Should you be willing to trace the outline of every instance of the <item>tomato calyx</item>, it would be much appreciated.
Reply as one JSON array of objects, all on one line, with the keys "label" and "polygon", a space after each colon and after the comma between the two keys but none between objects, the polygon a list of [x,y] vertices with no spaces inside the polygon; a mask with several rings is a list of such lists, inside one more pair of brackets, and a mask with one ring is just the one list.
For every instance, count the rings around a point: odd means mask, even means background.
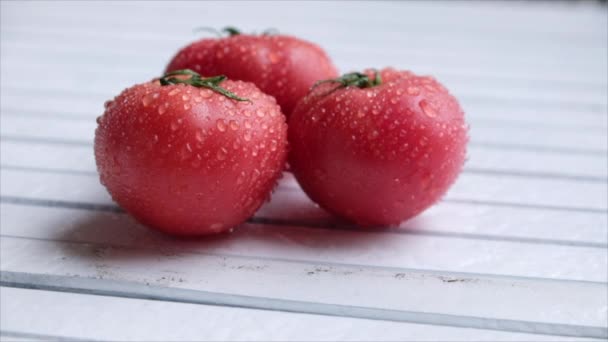
[{"label": "tomato calyx", "polygon": [[353,86],[360,88],[371,88],[382,84],[381,74],[376,70],[374,70],[374,77],[372,78],[366,74],[357,72],[348,73],[334,79],[331,79],[318,81],[312,86],[311,90],[322,84],[329,83],[335,83],[338,85],[336,87],[330,90],[327,94],[339,89],[348,87]]},{"label": "tomato calyx", "polygon": [[[194,71],[189,69],[183,69],[167,73],[158,80],[162,86],[181,84],[185,84],[200,88],[207,88],[228,98],[239,101],[253,102],[246,98],[242,98],[230,91],[220,86],[220,83],[227,79],[226,75],[221,75],[205,78],[201,77],[201,75]],[[179,78],[173,76],[191,76],[188,78]]]}]

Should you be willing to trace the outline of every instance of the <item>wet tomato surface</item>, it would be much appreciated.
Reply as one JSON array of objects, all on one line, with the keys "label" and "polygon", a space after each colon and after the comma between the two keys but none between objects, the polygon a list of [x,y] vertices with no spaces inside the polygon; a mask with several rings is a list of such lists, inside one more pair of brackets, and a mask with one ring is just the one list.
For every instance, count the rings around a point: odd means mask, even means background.
[{"label": "wet tomato surface", "polygon": [[191,69],[205,76],[209,76],[223,74],[232,79],[253,82],[264,92],[275,97],[282,109],[283,113],[289,116],[296,104],[309,90],[314,83],[319,80],[336,77],[337,71],[326,53],[317,45],[295,37],[284,35],[261,35],[241,34],[233,28],[232,35],[228,37],[199,40],[181,49],[173,58],[167,67],[166,71],[172,71],[180,69]]},{"label": "wet tomato surface", "polygon": [[287,128],[284,116],[273,98],[261,92],[255,85],[246,82],[214,79],[221,88],[240,99],[231,98],[212,89],[176,82],[163,85],[157,80],[128,88],[106,104],[105,113],[99,118],[95,136],[95,156],[101,180],[117,203],[139,221],[151,227],[176,235],[201,235],[226,231],[250,217],[269,196],[279,177],[286,158]]},{"label": "wet tomato surface", "polygon": [[436,79],[414,75],[410,72],[385,69],[380,72],[353,73],[318,85],[296,107],[289,121],[290,164],[296,178],[309,197],[330,212],[365,226],[392,225],[412,217],[438,201],[456,179],[464,163],[468,138],[464,114],[456,99]]}]

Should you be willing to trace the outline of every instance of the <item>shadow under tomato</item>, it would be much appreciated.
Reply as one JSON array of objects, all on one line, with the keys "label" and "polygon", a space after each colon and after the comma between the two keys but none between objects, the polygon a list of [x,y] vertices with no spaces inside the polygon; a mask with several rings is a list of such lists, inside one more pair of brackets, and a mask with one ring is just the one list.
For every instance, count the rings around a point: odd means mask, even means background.
[{"label": "shadow under tomato", "polygon": [[[316,214],[304,217],[292,218],[288,211],[276,219],[258,215],[270,213],[263,209],[255,216],[229,233],[198,237],[174,237],[148,228],[140,224],[127,214],[111,212],[84,212],[67,225],[63,224],[57,230],[55,240],[62,241],[60,247],[67,257],[81,261],[92,261],[95,265],[111,263],[118,266],[122,262],[157,261],[169,258],[190,258],[194,255],[207,256],[235,255],[256,258],[300,259],[313,260],[320,254],[338,252],[343,249],[354,249],[377,243],[381,240],[390,239],[390,234],[372,234],[379,230],[361,230],[347,223],[332,217],[315,207]],[[285,207],[297,211],[297,202],[285,203]]]}]

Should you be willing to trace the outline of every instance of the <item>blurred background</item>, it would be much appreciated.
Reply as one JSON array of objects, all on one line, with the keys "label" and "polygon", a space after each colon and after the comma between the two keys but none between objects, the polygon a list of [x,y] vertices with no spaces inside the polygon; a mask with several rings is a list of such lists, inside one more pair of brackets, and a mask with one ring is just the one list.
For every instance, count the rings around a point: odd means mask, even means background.
[{"label": "blurred background", "polygon": [[[605,1],[177,1],[1,1],[0,8],[0,134],[1,182],[0,335],[3,339],[196,340],[336,340],[565,340],[569,338],[607,338],[608,228],[608,22]],[[420,216],[393,229],[370,233],[341,225],[307,199],[291,176],[286,176],[268,204],[229,238],[181,242],[147,230],[120,212],[98,181],[92,150],[95,118],[103,112],[103,103],[127,87],[159,76],[179,47],[210,35],[195,28],[235,26],[246,32],[261,32],[270,28],[317,43],[326,50],[342,72],[389,66],[435,76],[460,100],[471,127],[469,157],[462,175],[443,201]]]}]

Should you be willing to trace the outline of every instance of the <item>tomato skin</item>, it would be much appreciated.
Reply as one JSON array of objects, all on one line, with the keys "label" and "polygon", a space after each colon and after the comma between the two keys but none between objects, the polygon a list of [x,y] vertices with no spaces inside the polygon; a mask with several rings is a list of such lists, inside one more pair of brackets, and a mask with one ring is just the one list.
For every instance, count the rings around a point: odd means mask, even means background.
[{"label": "tomato skin", "polygon": [[289,116],[298,101],[307,94],[311,86],[318,80],[333,78],[337,76],[337,70],[325,52],[317,45],[294,37],[283,35],[252,35],[241,34],[219,39],[204,39],[193,43],[185,47],[176,54],[166,68],[167,72],[183,69],[191,69],[205,76],[223,74],[232,79],[253,82],[264,92],[275,97],[285,115]]},{"label": "tomato skin", "polygon": [[182,84],[162,86],[156,81],[134,86],[125,90],[112,101],[108,101],[104,115],[99,118],[95,136],[95,155],[100,178],[115,201],[139,221],[153,228],[176,235],[200,235],[223,232],[243,222],[255,212],[268,197],[281,173],[286,158],[287,130],[285,119],[273,98],[261,92],[251,83],[227,80],[221,83],[222,87],[242,97],[249,98],[252,102],[239,102],[209,90]]},{"label": "tomato skin", "polygon": [[[391,69],[385,69],[380,72],[384,83],[375,87],[362,89],[353,86],[332,91],[338,84],[332,83],[319,85],[297,105],[289,121],[290,164],[292,171],[303,189],[313,201],[334,214],[365,226],[394,225],[414,216],[438,201],[456,179],[464,163],[468,138],[464,115],[457,101],[443,86],[433,79]],[[372,71],[365,72],[372,77]]]}]

